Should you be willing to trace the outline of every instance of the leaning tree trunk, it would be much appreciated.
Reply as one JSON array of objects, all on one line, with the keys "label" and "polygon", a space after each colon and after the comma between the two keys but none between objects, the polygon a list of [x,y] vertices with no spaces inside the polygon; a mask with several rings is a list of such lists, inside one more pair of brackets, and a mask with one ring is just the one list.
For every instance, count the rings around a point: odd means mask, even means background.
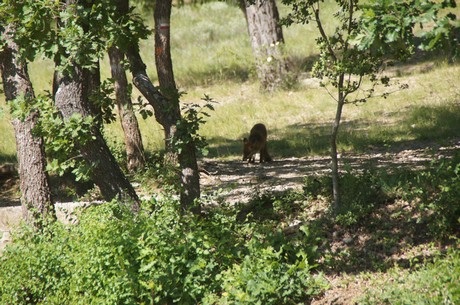
[{"label": "leaning tree trunk", "polygon": [[[27,222],[39,227],[44,219],[55,219],[55,212],[50,191],[48,175],[46,171],[46,159],[43,138],[33,135],[33,130],[37,124],[39,114],[36,110],[32,110],[23,120],[17,118],[13,119],[17,150],[17,155],[19,167],[18,171],[20,179],[21,200],[23,215]],[[3,33],[3,37],[7,43],[0,55],[0,68],[2,75],[4,90],[7,101],[11,101],[17,98],[23,97],[26,102],[35,98],[32,86],[29,77],[26,63],[19,59],[18,53],[19,47],[11,38],[11,31],[14,31],[13,26],[9,24]]]},{"label": "leaning tree trunk", "polygon": [[[85,161],[91,166],[90,177],[99,188],[105,200],[109,201],[115,198],[129,202],[131,210],[137,212],[140,207],[140,201],[134,189],[122,171],[106,143],[97,125],[93,127],[90,131],[89,139],[83,143],[76,143],[81,154]],[[70,119],[74,114],[79,115],[83,118],[90,117],[96,118],[98,114],[88,99],[92,91],[98,86],[94,83],[98,78],[95,71],[80,67],[74,61],[72,71],[65,71],[55,78],[56,83],[55,103],[57,108],[61,113],[65,121]],[[72,5],[81,0],[67,0],[67,5]],[[87,6],[92,3],[86,3]]]},{"label": "leaning tree trunk", "polygon": [[[170,110],[172,118],[165,127],[165,138],[167,146],[167,152],[170,155],[177,153],[171,148],[171,142],[177,140],[177,128],[176,124],[181,118],[179,102],[179,96],[174,77],[170,49],[170,21],[172,2],[171,0],[166,0],[162,1],[157,1],[154,12],[155,30],[155,59],[160,88],[163,93],[168,99],[170,103]],[[185,146],[178,155],[181,173],[181,190],[180,199],[182,208],[186,209],[192,205],[195,199],[200,198],[200,187],[199,174],[196,157],[196,150],[195,143],[189,141],[184,144]],[[198,213],[200,208],[194,206],[194,211]]]},{"label": "leaning tree trunk", "polygon": [[287,73],[287,65],[283,51],[284,39],[282,29],[279,23],[279,14],[275,0],[257,0],[253,1],[247,0],[240,0],[240,5],[245,15],[252,47],[255,59],[258,76],[261,83],[262,90],[270,92],[280,87],[283,83],[283,79]]},{"label": "leaning tree trunk", "polygon": [[127,169],[131,172],[144,168],[145,164],[144,148],[138,122],[134,112],[128,88],[128,82],[126,77],[126,73],[121,63],[124,58],[124,53],[117,48],[119,47],[112,47],[108,50],[112,77],[115,81],[115,92],[120,119],[123,131],[127,155]]},{"label": "leaning tree trunk", "polygon": [[[132,186],[122,171],[107,145],[97,126],[94,126],[90,132],[91,136],[89,140],[84,143],[76,143],[82,156],[92,167],[90,177],[99,188],[104,198],[109,201],[115,198],[124,200],[128,200],[132,202],[132,210],[139,211],[139,200]],[[58,89],[55,96],[55,102],[56,106],[63,116],[64,120],[70,119],[73,115],[77,114],[84,118],[90,116],[94,115],[90,109],[88,98],[89,92],[87,92],[88,86],[87,82],[91,79],[89,71],[81,68],[75,64],[74,69],[71,75],[62,75],[59,79]]]},{"label": "leaning tree trunk", "polygon": [[[154,85],[153,85],[146,72],[146,67],[141,58],[138,49],[132,46],[127,53],[127,57],[130,63],[130,67],[133,77],[133,83],[143,95],[154,109],[154,114],[157,121],[165,129],[171,130],[170,126],[173,126],[177,121],[175,116],[168,110],[170,106],[170,101],[164,97]],[[185,162],[179,161],[181,168],[181,205],[184,210],[189,209],[193,203],[195,199],[199,198],[199,180],[189,178],[194,176],[198,173],[197,166],[192,164],[190,167],[186,167]],[[195,159],[195,149],[191,150],[188,150],[190,146],[187,146],[187,150],[184,150],[181,155],[187,156],[189,154],[191,160]],[[196,181],[198,181],[198,188],[188,189],[196,185]],[[196,213],[199,213],[199,207],[192,210]]]},{"label": "leaning tree trunk", "polygon": [[[146,66],[140,57],[138,45],[130,45],[126,52],[133,78],[133,83],[136,87],[143,95],[154,109],[154,113],[156,121],[165,129],[165,140],[168,147],[170,139],[174,136],[177,121],[181,119],[179,105],[177,95],[177,90],[174,85],[175,100],[171,100],[164,96],[152,83],[146,72]],[[177,157],[181,168],[181,205],[184,210],[191,208],[195,199],[199,198],[200,194],[199,179],[199,173],[197,167],[195,153],[195,148],[193,143],[189,143]],[[119,9],[121,14],[125,13],[121,10],[126,8],[127,0],[119,1]],[[171,1],[158,1],[156,10],[160,6],[171,6]],[[165,13],[168,17],[165,22],[169,27],[169,13]],[[161,49],[157,49],[156,52],[164,52],[165,48]],[[192,209],[195,213],[199,213],[199,208]],[[163,73],[159,73],[159,77],[164,77]],[[164,89],[168,95],[172,93]],[[169,48],[169,38],[167,47]],[[162,45],[156,45],[160,48]],[[172,76],[172,73],[168,75]]]}]

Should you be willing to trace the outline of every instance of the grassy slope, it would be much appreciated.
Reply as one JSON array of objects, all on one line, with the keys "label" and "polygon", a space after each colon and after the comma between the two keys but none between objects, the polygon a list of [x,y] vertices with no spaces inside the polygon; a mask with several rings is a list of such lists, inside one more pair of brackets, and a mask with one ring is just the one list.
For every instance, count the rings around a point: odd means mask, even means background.
[{"label": "grassy slope", "polygon": [[[303,156],[327,153],[330,123],[334,115],[335,105],[324,89],[299,84],[288,90],[266,95],[259,92],[252,62],[251,51],[244,19],[239,9],[220,2],[196,6],[189,6],[173,10],[172,25],[172,54],[177,82],[181,89],[188,93],[182,98],[186,102],[198,102],[206,93],[219,102],[209,121],[202,129],[202,133],[210,140],[210,157],[234,158],[240,155],[241,139],[256,122],[264,122],[269,129],[271,148],[275,157]],[[387,100],[376,98],[365,105],[346,107],[339,141],[341,149],[355,151],[365,149],[370,146],[392,145],[402,141],[442,139],[459,135],[454,124],[458,119],[458,106],[455,102],[460,94],[460,90],[454,86],[460,72],[458,66],[449,66],[441,62],[434,62],[392,68],[390,74],[398,76],[399,81],[409,83],[410,89],[391,95]],[[314,44],[316,30],[310,26],[293,26],[285,30],[287,53],[294,72],[307,72],[316,51]],[[29,67],[35,88],[38,93],[51,89],[52,64],[48,61],[38,60]],[[146,148],[152,152],[162,148],[162,132],[160,126],[151,118],[140,123]],[[14,139],[8,116],[4,115],[0,121],[0,158],[14,157]],[[152,38],[142,43],[143,55],[152,79],[156,80],[155,73]],[[109,126],[111,137],[110,142],[122,142],[121,129],[117,123]],[[109,71],[106,59],[103,63],[103,76],[108,77]],[[333,25],[329,25],[329,31],[333,31]],[[282,14],[288,9],[281,7]],[[4,104],[2,96],[0,102]]]}]

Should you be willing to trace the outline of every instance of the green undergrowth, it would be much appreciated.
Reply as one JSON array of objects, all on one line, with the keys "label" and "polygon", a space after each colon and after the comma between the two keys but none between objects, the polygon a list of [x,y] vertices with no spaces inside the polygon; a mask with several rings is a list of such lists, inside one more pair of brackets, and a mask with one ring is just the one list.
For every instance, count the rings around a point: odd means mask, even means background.
[{"label": "green undergrowth", "polygon": [[412,271],[404,270],[397,268],[393,269],[381,278],[372,280],[372,287],[379,287],[368,289],[364,297],[359,300],[358,304],[368,305],[373,304],[390,304],[394,305],[411,304],[460,304],[460,288],[458,284],[460,281],[460,250],[451,249],[444,255],[438,254],[433,258],[431,262],[426,262]]},{"label": "green undergrowth", "polygon": [[341,176],[342,198],[340,207],[336,210],[331,209],[328,205],[331,200],[330,178],[325,176],[306,177],[302,192],[267,193],[257,195],[255,201],[246,207],[244,215],[249,215],[256,219],[267,218],[287,224],[296,219],[309,229],[310,235],[314,237],[319,247],[317,252],[321,257],[318,269],[330,275],[350,274],[359,283],[361,277],[366,279],[360,287],[362,294],[355,304],[457,304],[460,300],[460,290],[458,285],[460,273],[460,251],[458,245],[460,218],[459,202],[460,194],[460,155],[449,158],[434,159],[426,168],[415,170],[406,168],[382,169],[365,168],[362,172],[347,172]]},{"label": "green undergrowth", "polygon": [[[0,304],[308,304],[313,297],[319,297],[329,288],[322,273],[370,274],[370,280],[378,282],[394,276],[395,280],[379,289],[367,290],[362,297],[363,304],[416,304],[424,296],[433,296],[433,302],[448,300],[443,304],[455,304],[459,298],[458,282],[459,253],[455,243],[459,235],[460,156],[435,160],[428,167],[416,170],[400,168],[391,170],[367,168],[358,172],[350,170],[341,176],[342,204],[336,211],[329,206],[331,199],[330,178],[326,176],[307,176],[301,190],[256,193],[248,203],[208,205],[218,200],[212,196],[202,199],[206,207],[201,216],[180,212],[178,200],[166,192],[144,203],[142,213],[135,215],[118,202],[89,207],[73,215],[74,224],[50,223],[39,233],[24,225],[13,233],[14,242],[8,245],[0,260]],[[421,251],[427,244],[437,244],[448,251]]]},{"label": "green undergrowth", "polygon": [[144,203],[145,212],[135,216],[122,206],[115,202],[89,208],[82,212],[77,225],[50,224],[40,234],[24,226],[14,236],[15,242],[8,246],[0,260],[0,304],[296,304],[301,303],[318,294],[326,287],[321,277],[313,271],[315,267],[315,252],[306,234],[300,234],[294,238],[286,238],[274,222],[238,222],[234,209],[224,208],[210,211],[202,217],[179,213],[178,204],[174,199],[166,197]]}]

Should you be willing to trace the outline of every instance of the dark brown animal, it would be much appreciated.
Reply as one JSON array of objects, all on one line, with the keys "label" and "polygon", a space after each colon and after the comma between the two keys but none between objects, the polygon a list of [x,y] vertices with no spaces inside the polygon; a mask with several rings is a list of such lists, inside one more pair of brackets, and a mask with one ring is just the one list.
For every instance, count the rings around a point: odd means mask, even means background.
[{"label": "dark brown animal", "polygon": [[243,149],[243,161],[249,160],[247,161],[253,163],[255,162],[255,154],[258,153],[260,154],[260,163],[273,161],[268,152],[267,147],[267,130],[264,124],[259,123],[253,126],[250,132],[249,138],[244,138],[243,141],[244,146]]}]

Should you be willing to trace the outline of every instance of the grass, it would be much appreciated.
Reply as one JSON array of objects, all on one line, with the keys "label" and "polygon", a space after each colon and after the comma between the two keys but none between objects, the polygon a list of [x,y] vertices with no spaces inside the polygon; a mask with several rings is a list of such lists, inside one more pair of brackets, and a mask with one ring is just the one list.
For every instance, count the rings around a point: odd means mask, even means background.
[{"label": "grass", "polygon": [[[207,124],[203,128],[203,134],[208,137],[211,147],[211,157],[234,157],[240,153],[242,137],[246,135],[253,124],[260,122],[265,123],[269,130],[270,147],[276,157],[302,156],[324,154],[328,152],[331,123],[334,116],[335,104],[322,88],[298,88],[294,90],[278,92],[270,96],[258,94],[256,85],[244,85],[234,89],[240,91],[235,95],[219,97],[217,93],[207,92],[221,102]],[[442,64],[426,74],[406,76],[403,80],[414,84],[407,90],[395,93],[386,99],[377,98],[359,106],[350,105],[345,108],[339,139],[339,149],[347,151],[363,151],[372,146],[391,146],[407,141],[423,140],[432,141],[441,141],[460,136],[456,123],[459,118],[459,108],[458,99],[460,92],[453,84],[460,71],[458,66],[446,66]],[[440,79],[439,84],[433,84],[433,79]]]},{"label": "grass", "polygon": [[[198,102],[206,93],[217,101],[216,109],[202,129],[202,134],[207,137],[210,145],[210,158],[238,159],[241,152],[241,140],[255,123],[262,122],[267,125],[269,132],[270,149],[275,157],[298,157],[328,153],[330,127],[335,111],[335,103],[323,88],[295,84],[292,88],[267,95],[259,92],[246,25],[241,10],[224,2],[213,2],[200,5],[194,5],[173,9],[172,22],[172,54],[176,78],[179,88],[188,93],[183,97],[183,102]],[[391,146],[406,141],[441,141],[459,136],[455,123],[458,119],[460,89],[455,85],[460,71],[458,66],[445,64],[442,60],[432,63],[419,63],[395,67],[389,72],[401,82],[409,84],[409,89],[393,94],[386,99],[376,98],[363,105],[346,107],[339,137],[339,149],[345,151],[362,151],[374,146]],[[284,29],[287,56],[295,74],[307,72],[317,52],[314,42],[316,30],[313,26],[296,26]],[[30,65],[31,77],[37,94],[51,89],[53,64],[48,60],[38,60]],[[140,122],[145,148],[152,153],[163,148],[163,131],[154,118]],[[0,158],[4,160],[14,160],[14,138],[8,115],[4,115],[0,122],[0,131],[3,136],[0,141]],[[153,36],[142,43],[142,55],[152,79],[156,80],[153,49]],[[122,130],[118,122],[108,126],[109,142],[123,143]],[[109,77],[108,63],[105,58],[102,62],[102,77]],[[151,27],[153,21],[149,13],[144,16]],[[287,14],[288,8],[280,6],[281,15]],[[333,10],[333,6],[329,5],[324,9],[326,13]],[[327,31],[333,31],[334,25],[328,23]],[[0,96],[0,105],[4,105],[4,99]],[[134,99],[140,94],[135,91]]]},{"label": "grass", "polygon": [[4,163],[11,162],[15,160],[16,150],[14,135],[13,126],[12,126],[10,117],[7,110],[0,108],[0,134],[2,135],[0,138],[0,163]]},{"label": "grass", "polygon": [[[412,273],[406,269],[395,267],[379,278],[373,278],[371,288],[367,288],[366,295],[361,299],[359,304],[457,304],[460,300],[460,295],[457,282],[458,284],[460,273],[460,257],[458,251],[449,251],[448,255],[435,254],[432,262],[427,262],[426,264],[418,265]],[[374,287],[380,287],[379,289]]]}]

